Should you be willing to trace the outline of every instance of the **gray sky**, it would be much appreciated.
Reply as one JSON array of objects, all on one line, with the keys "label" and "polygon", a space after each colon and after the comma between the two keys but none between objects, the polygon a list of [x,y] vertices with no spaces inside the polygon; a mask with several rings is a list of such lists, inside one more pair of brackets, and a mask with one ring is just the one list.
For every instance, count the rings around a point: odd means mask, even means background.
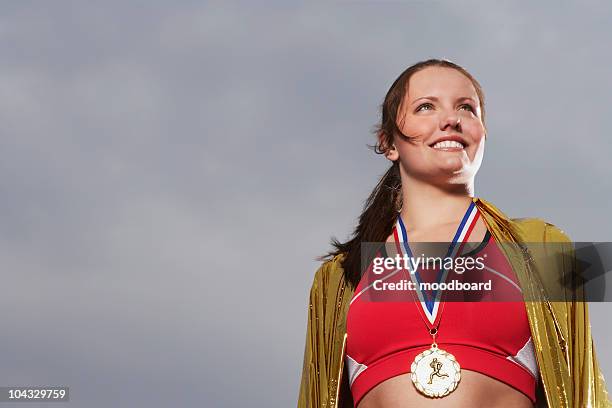
[{"label": "gray sky", "polygon": [[[346,239],[366,197],[388,164],[367,148],[383,97],[393,80],[410,64],[431,57],[449,58],[470,70],[485,87],[489,136],[476,193],[514,217],[540,217],[564,229],[575,241],[612,241],[609,108],[612,103],[610,2],[531,4],[527,3],[346,1],[329,4],[211,5],[194,2],[96,2],[20,2],[1,5],[0,137],[0,259],[3,281],[0,385],[69,385],[73,407],[144,406],[277,407],[295,405],[304,345],[307,295],[317,264],[314,258],[328,250],[331,235]],[[598,355],[606,375],[612,377],[611,329],[605,326],[612,304],[591,304],[592,324]]]}]

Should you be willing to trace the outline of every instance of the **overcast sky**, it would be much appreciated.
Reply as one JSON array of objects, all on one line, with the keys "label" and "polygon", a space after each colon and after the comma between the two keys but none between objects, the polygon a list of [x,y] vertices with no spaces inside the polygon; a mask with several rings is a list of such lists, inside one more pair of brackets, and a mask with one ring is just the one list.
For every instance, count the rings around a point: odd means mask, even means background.
[{"label": "overcast sky", "polygon": [[[466,67],[484,85],[489,133],[483,165],[476,181],[476,195],[488,199],[512,217],[540,217],[560,227],[576,241],[612,241],[610,138],[612,5],[608,2],[576,3],[551,1],[544,4],[497,2],[353,1],[313,4],[227,4],[215,6],[196,2],[17,2],[0,5],[0,192],[0,267],[2,271],[0,386],[65,385],[71,388],[71,407],[282,407],[295,405],[305,339],[307,295],[318,263],[313,258],[329,250],[329,237],[347,238],[369,192],[389,164],[368,149],[381,101],[394,79],[409,65],[429,57],[448,58]],[[604,373],[612,378],[612,329],[606,325],[612,304],[591,304],[594,338]]]}]

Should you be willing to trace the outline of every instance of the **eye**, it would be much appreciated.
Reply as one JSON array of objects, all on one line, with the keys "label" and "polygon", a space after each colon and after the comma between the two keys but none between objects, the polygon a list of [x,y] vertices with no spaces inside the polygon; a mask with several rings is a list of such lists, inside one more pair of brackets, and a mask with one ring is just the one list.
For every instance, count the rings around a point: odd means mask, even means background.
[{"label": "eye", "polygon": [[424,103],[420,105],[419,105],[416,110],[416,112],[423,110],[422,108],[424,107],[428,107],[433,108],[433,105],[430,103]]},{"label": "eye", "polygon": [[475,110],[471,105],[467,104],[464,104],[460,106],[460,108],[467,107],[470,111],[474,113],[475,111]]}]

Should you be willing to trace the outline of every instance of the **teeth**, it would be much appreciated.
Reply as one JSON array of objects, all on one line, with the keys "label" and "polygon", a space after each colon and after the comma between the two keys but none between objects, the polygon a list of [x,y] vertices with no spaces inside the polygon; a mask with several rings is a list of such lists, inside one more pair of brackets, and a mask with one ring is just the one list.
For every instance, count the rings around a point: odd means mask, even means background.
[{"label": "teeth", "polygon": [[442,141],[437,143],[432,147],[437,149],[444,148],[451,148],[455,147],[459,148],[463,148],[463,146],[461,143],[454,141]]}]

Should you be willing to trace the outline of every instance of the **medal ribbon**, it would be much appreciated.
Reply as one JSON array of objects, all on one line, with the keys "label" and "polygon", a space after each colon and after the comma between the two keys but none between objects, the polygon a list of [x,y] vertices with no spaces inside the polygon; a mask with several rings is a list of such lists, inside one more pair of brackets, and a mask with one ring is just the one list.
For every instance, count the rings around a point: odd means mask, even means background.
[{"label": "medal ribbon", "polygon": [[[415,286],[415,291],[421,306],[419,309],[426,317],[425,321],[429,323],[428,328],[431,329],[438,326],[440,302],[440,299],[442,295],[442,291],[438,289],[430,296],[425,292],[421,291],[419,286],[423,281],[420,276],[418,270],[412,270],[413,266],[411,262],[407,262],[409,271],[409,275]],[[449,258],[454,259],[459,254],[473,229],[479,216],[479,212],[473,200],[471,202],[458,227],[454,237],[448,248],[444,261]],[[410,248],[405,226],[401,216],[398,215],[394,236],[397,245],[397,249],[402,257],[407,256],[410,260],[414,257]],[[442,267],[438,273],[436,281],[439,284],[446,281],[448,270],[443,267],[446,262],[442,262]]]}]

